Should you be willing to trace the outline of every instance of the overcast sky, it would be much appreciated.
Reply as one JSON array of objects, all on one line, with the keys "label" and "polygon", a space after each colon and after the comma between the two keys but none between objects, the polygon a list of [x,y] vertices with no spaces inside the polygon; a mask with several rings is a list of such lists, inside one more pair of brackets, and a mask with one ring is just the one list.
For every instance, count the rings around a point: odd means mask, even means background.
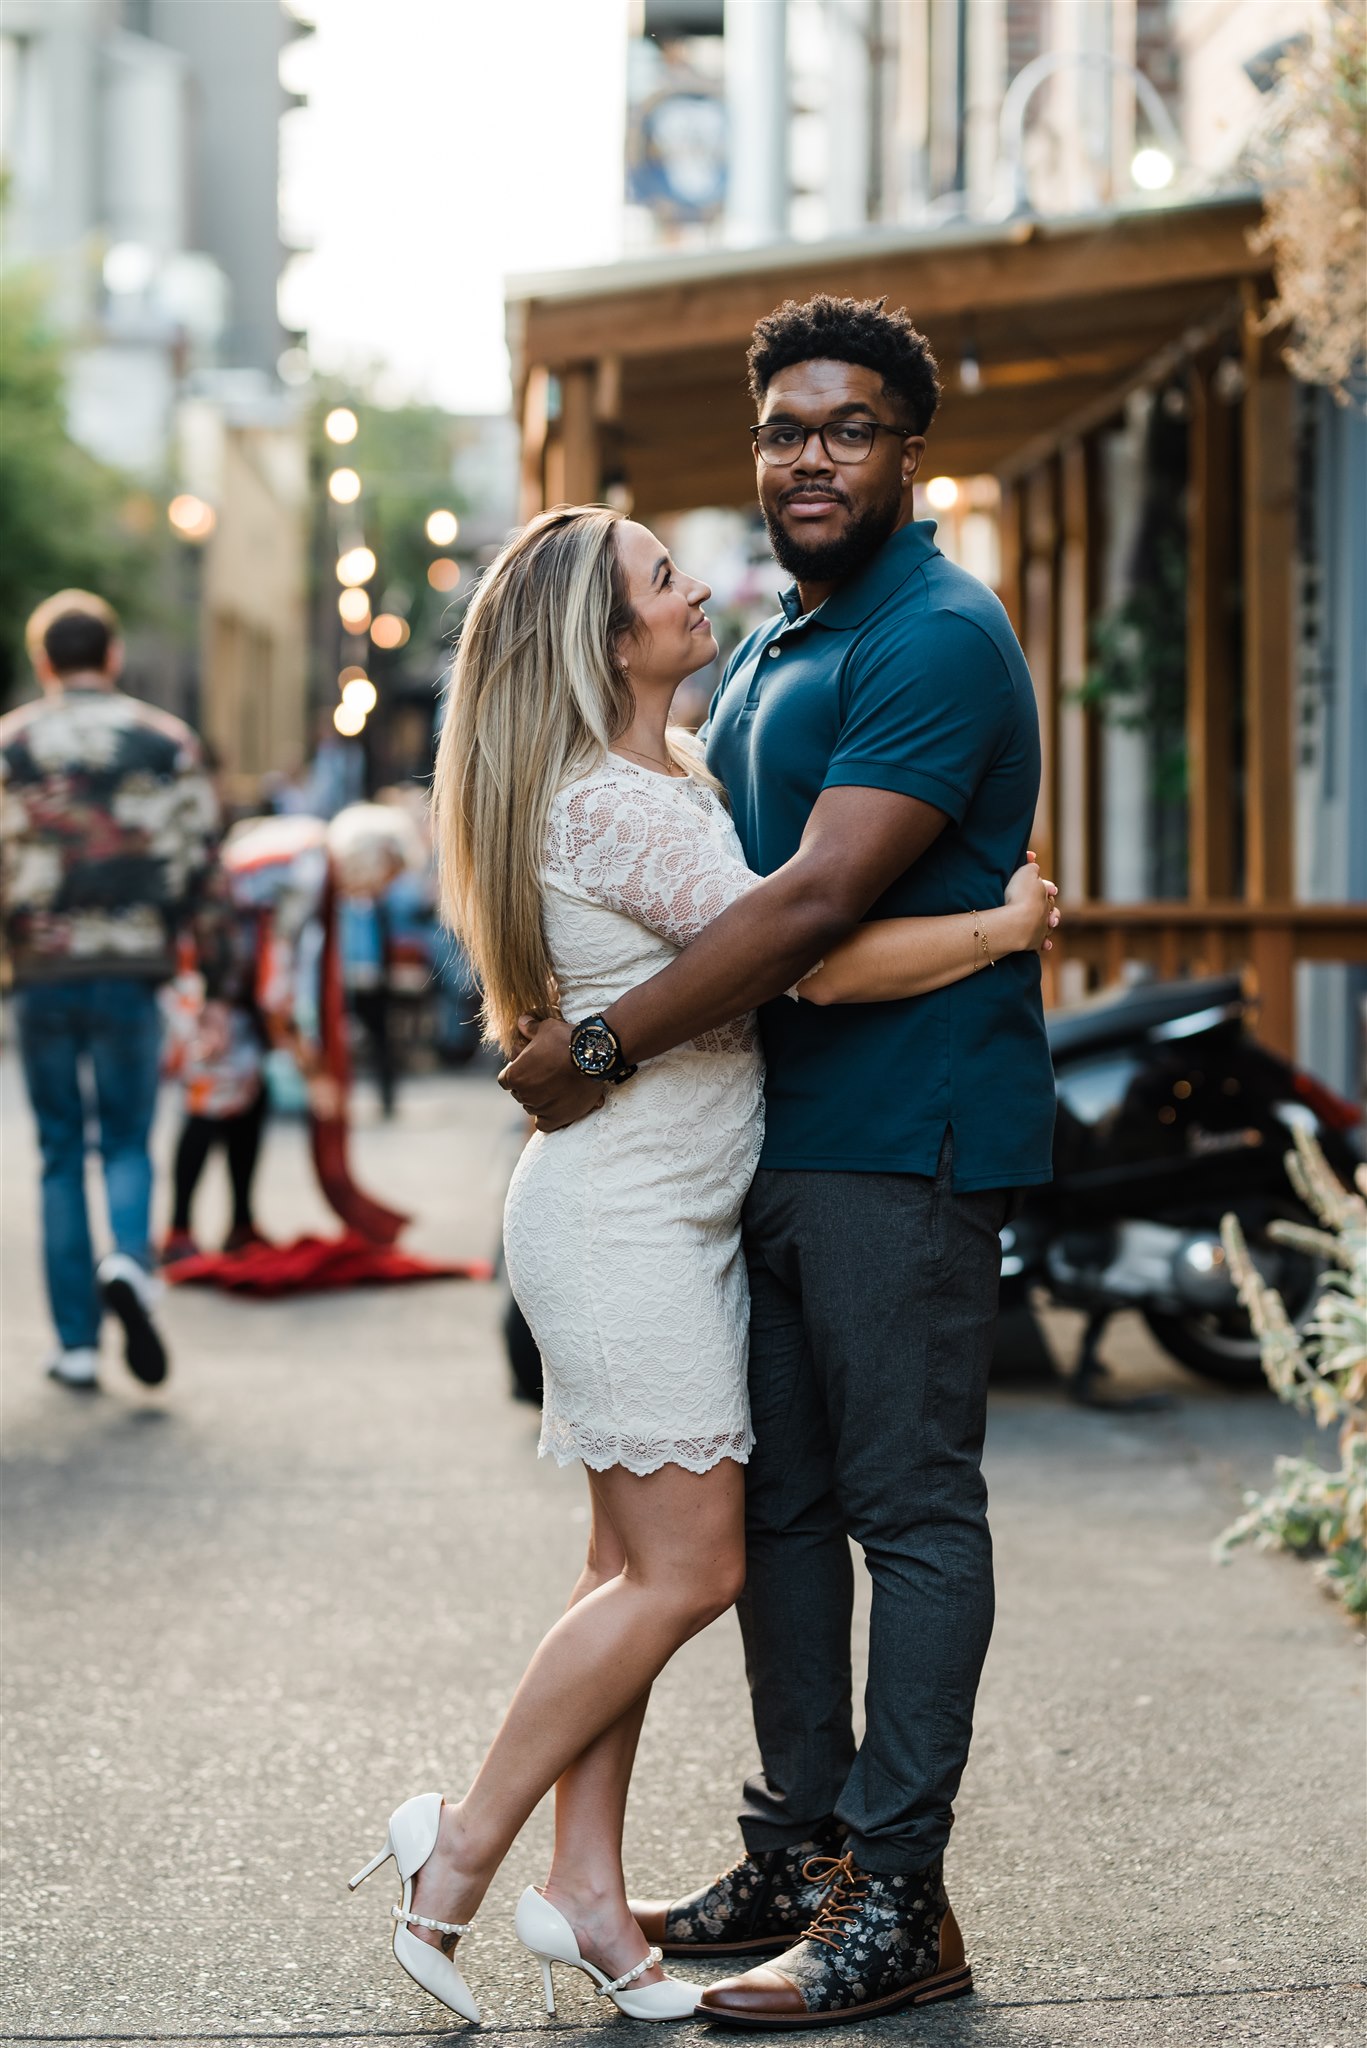
[{"label": "overcast sky", "polygon": [[307,238],[312,249],[292,259],[281,291],[286,323],[308,328],[314,358],[324,369],[354,369],[376,358],[386,366],[385,395],[429,398],[460,412],[503,410],[509,397],[503,314],[504,275],[610,260],[620,252],[627,0],[292,0],[294,11],[316,24],[313,38],[285,53],[285,81],[310,96],[308,107],[286,116],[282,138],[282,207],[287,233]]}]

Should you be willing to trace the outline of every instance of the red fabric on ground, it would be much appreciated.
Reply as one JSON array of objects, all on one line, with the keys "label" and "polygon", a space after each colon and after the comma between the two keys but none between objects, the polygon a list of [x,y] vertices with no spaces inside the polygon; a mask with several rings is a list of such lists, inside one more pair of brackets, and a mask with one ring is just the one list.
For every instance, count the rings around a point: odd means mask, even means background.
[{"label": "red fabric on ground", "polygon": [[163,1270],[163,1278],[176,1285],[210,1284],[235,1293],[270,1297],[299,1292],[452,1277],[486,1280],[494,1276],[490,1261],[436,1262],[389,1246],[376,1244],[355,1233],[345,1233],[335,1240],[306,1235],[286,1244],[257,1244],[235,1253],[203,1253],[177,1261]]}]

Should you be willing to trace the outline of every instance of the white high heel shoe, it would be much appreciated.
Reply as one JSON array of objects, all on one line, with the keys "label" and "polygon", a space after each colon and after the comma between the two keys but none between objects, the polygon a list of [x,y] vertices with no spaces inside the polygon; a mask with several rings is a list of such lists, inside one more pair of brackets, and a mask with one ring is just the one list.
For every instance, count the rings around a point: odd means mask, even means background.
[{"label": "white high heel shoe", "polygon": [[445,1923],[412,1913],[413,1880],[436,1848],[443,1802],[440,1793],[428,1793],[408,1799],[390,1817],[384,1846],[347,1884],[352,1891],[393,1855],[403,1887],[402,1905],[394,1907],[393,1953],[409,1976],[438,2001],[470,2022],[479,2022],[481,2014],[465,1980],[447,1953],[417,1938],[409,1929],[413,1925],[460,1937],[468,1933],[473,1923]]},{"label": "white high heel shoe", "polygon": [[647,2021],[683,2020],[694,2016],[700,1994],[698,1987],[673,1978],[634,1991],[627,1988],[648,1969],[661,1961],[662,1950],[652,1946],[642,1962],[613,1981],[581,1955],[573,1929],[565,1918],[538,1890],[530,1886],[519,1899],[514,1926],[519,1939],[541,1962],[547,2011],[553,2016],[556,2012],[552,1971],[553,1962],[581,1969],[593,1979],[598,1993],[608,1997],[627,2017]]}]

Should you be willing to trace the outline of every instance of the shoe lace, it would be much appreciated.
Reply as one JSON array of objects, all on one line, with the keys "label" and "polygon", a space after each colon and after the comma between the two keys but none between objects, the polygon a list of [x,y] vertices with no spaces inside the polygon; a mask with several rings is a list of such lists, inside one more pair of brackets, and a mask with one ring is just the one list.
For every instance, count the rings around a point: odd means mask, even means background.
[{"label": "shoe lace", "polygon": [[842,1857],[812,1857],[803,1866],[803,1876],[813,1884],[825,1884],[829,1887],[818,1911],[802,1938],[817,1940],[833,1948],[837,1948],[857,1921],[857,1908],[867,1896],[867,1881],[855,1868],[852,1852],[847,1852]]}]

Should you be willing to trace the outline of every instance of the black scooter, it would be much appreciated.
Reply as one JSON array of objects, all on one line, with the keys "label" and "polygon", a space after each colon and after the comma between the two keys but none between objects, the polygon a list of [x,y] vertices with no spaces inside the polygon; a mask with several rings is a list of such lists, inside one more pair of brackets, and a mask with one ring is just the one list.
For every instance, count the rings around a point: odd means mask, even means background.
[{"label": "black scooter", "polygon": [[1236,977],[1139,985],[1048,1016],[1059,1103],[1052,1184],[1027,1191],[1021,1210],[1003,1231],[1003,1308],[1020,1307],[1034,1290],[1044,1289],[1055,1303],[1089,1311],[1086,1335],[1069,1387],[1076,1399],[1095,1401],[1104,1371],[1096,1350],[1107,1321],[1117,1309],[1139,1309],[1157,1340],[1181,1363],[1213,1380],[1241,1388],[1262,1383],[1257,1343],[1231,1282],[1219,1232],[1224,1213],[1238,1214],[1257,1264],[1298,1322],[1310,1314],[1319,1269],[1314,1259],[1267,1236],[1274,1218],[1311,1221],[1286,1175],[1284,1160],[1298,1125],[1313,1133],[1339,1178],[1349,1180],[1362,1154],[1349,1135],[1360,1121],[1360,1109],[1255,1040],[1248,1028],[1252,1006]]}]

